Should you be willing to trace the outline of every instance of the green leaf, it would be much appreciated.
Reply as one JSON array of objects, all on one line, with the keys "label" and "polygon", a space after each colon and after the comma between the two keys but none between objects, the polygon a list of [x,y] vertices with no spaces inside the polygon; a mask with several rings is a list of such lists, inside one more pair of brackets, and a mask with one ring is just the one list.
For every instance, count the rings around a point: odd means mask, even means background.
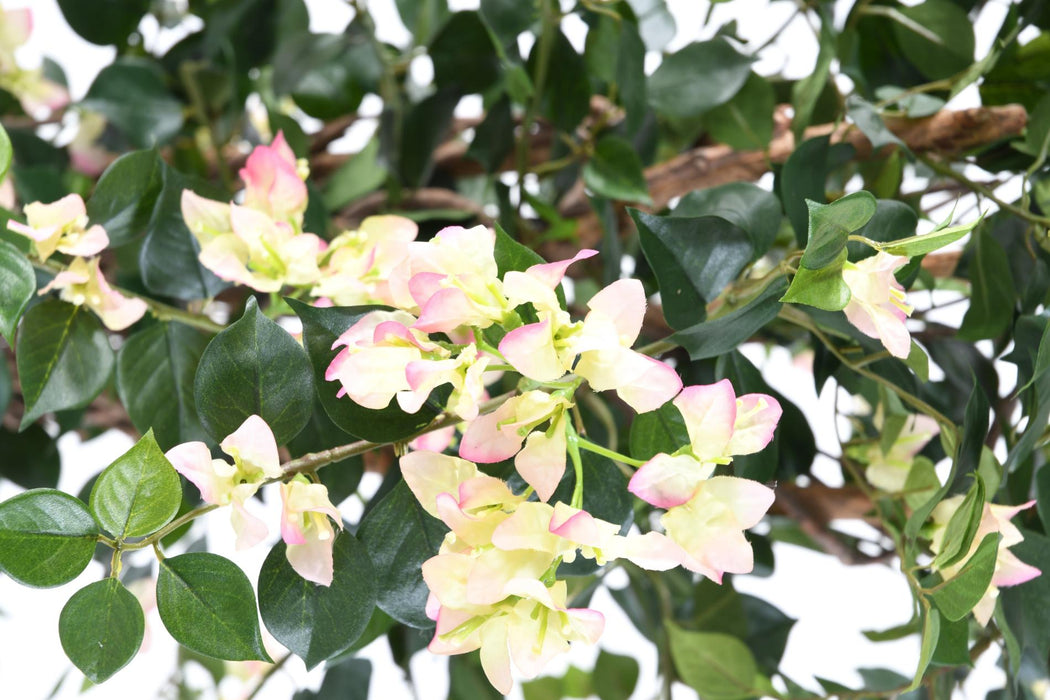
[{"label": "green leaf", "polygon": [[154,149],[126,153],[108,166],[101,176],[91,197],[87,203],[87,213],[91,222],[102,226],[108,234],[111,246],[119,246],[140,237],[147,232],[154,213],[154,209],[164,183],[165,164]]},{"label": "green leaf", "polygon": [[973,341],[981,339],[997,337],[1011,325],[1013,318],[1014,302],[1016,295],[1007,255],[1002,246],[992,235],[987,226],[975,235],[976,248],[973,262],[970,267],[972,290],[971,301],[958,332],[958,337],[963,340]]},{"label": "green leaf", "polygon": [[178,474],[157,445],[150,430],[133,447],[111,464],[99,475],[92,489],[89,504],[100,525],[118,540],[148,535],[160,529],[174,517],[182,501],[182,490]]},{"label": "green leaf", "polygon": [[942,229],[937,231],[893,241],[883,246],[882,250],[890,254],[913,257],[933,252],[960,239],[973,230],[980,220],[969,223]]},{"label": "green leaf", "polygon": [[387,174],[385,167],[378,160],[380,141],[374,137],[362,150],[352,156],[332,174],[324,184],[323,197],[324,205],[330,210],[337,210],[379,187],[385,181]]},{"label": "green leaf", "polygon": [[0,181],[6,177],[11,166],[13,155],[13,149],[11,141],[6,129],[0,126]]},{"label": "green leaf", "polygon": [[450,16],[447,0],[397,0],[396,4],[403,23],[412,34],[416,44],[425,45],[430,39],[444,24]]},{"label": "green leaf", "polygon": [[0,504],[0,569],[22,584],[35,587],[53,587],[72,581],[86,568],[94,553],[99,528],[85,504],[73,496],[52,489],[39,489],[24,492]]},{"label": "green leaf", "polygon": [[777,181],[784,210],[795,232],[796,239],[800,247],[806,248],[808,237],[809,209],[805,201],[810,200],[820,202],[826,201],[825,184],[828,169],[829,139],[826,135],[807,140],[797,147],[788,158]]},{"label": "green leaf", "polygon": [[954,565],[966,557],[970,550],[983,516],[985,503],[985,489],[983,480],[977,478],[948,522],[938,555],[931,564],[932,568],[941,569]]},{"label": "green leaf", "polygon": [[516,0],[480,0],[480,14],[485,23],[496,35],[505,46],[516,42],[518,35],[527,30],[536,18],[537,13],[535,3],[523,3]]},{"label": "green leaf", "polygon": [[254,298],[250,298],[244,313],[240,319],[214,337],[201,356],[194,384],[197,410],[204,428],[217,442],[232,433],[251,415],[258,415],[267,423],[273,432],[278,445],[286,444],[308,423],[313,403],[313,385],[309,358],[304,350],[285,330],[261,313]]},{"label": "green leaf", "polygon": [[707,112],[704,117],[704,124],[713,139],[738,150],[764,150],[769,146],[773,133],[773,115],[775,103],[774,89],[768,80],[752,72],[736,95],[726,103]]},{"label": "green leaf", "polygon": [[643,251],[658,279],[664,312],[669,324],[676,329],[682,329],[703,320],[706,306],[728,285],[751,260],[754,247],[747,233],[725,219],[711,216],[694,218],[656,216],[635,210],[629,211],[637,226]]},{"label": "green leaf", "polygon": [[667,7],[665,0],[627,0],[628,5],[630,6],[638,20],[639,32],[648,51],[663,51],[666,47],[675,37],[677,30],[675,19]]},{"label": "green leaf", "polygon": [[794,113],[792,120],[792,129],[796,143],[801,143],[805,128],[810,125],[818,102],[827,85],[832,63],[836,57],[836,38],[831,21],[826,12],[818,10],[820,16],[819,47],[816,63],[812,72],[793,85],[791,102]]},{"label": "green leaf", "polygon": [[542,264],[546,262],[538,253],[514,239],[498,223],[494,226],[496,237],[494,251],[494,258],[497,264],[497,269],[500,279],[509,271],[524,271],[535,264]]},{"label": "green leaf", "polygon": [[847,113],[849,117],[871,143],[873,149],[877,150],[888,145],[897,145],[907,150],[907,146],[891,131],[887,127],[874,105],[865,100],[857,94],[849,96],[846,101]]},{"label": "green leaf", "polygon": [[339,532],[333,544],[334,577],[331,586],[320,586],[300,577],[287,560],[285,543],[280,542],[270,551],[260,571],[258,584],[260,613],[267,628],[277,640],[303,659],[308,669],[343,652],[355,642],[367,626],[376,602],[376,582],[371,560],[365,547],[349,532]]},{"label": "green leaf", "polygon": [[400,622],[415,628],[430,628],[434,623],[424,614],[428,591],[420,569],[423,562],[436,554],[446,532],[445,526],[421,507],[405,483],[400,481],[380,501],[365,514],[360,523],[358,536],[368,550],[374,566],[379,608]]},{"label": "green leaf", "polygon": [[787,644],[789,635],[796,621],[771,604],[760,598],[745,594],[740,596],[740,599],[747,623],[747,635],[744,641],[755,656],[760,669],[774,674],[779,666]]},{"label": "green leaf", "polygon": [[893,32],[905,57],[929,80],[938,80],[950,77],[964,70],[973,63],[975,46],[974,27],[965,10],[949,0],[926,0],[921,4],[911,7],[903,6],[895,10]]},{"label": "green leaf", "polygon": [[127,43],[129,35],[136,29],[149,7],[149,0],[97,0],[91,3],[85,3],[80,0],[58,0],[58,4],[66,21],[74,31],[89,42],[100,45],[123,45]]},{"label": "green leaf", "polygon": [[117,129],[124,134],[134,148],[148,148],[166,143],[181,129],[183,122],[181,102],[174,97],[165,85],[165,75],[157,63],[146,59],[123,57],[99,71],[81,104],[83,108],[101,113]]},{"label": "green leaf", "polygon": [[649,79],[648,88],[649,104],[658,112],[671,117],[682,118],[694,117],[729,101],[743,86],[751,73],[750,67],[752,59],[739,53],[724,39],[719,37],[705,42],[695,42],[666,57]]},{"label": "green leaf", "polygon": [[474,159],[490,174],[498,171],[514,147],[514,123],[509,96],[503,95],[489,107],[484,119],[475,130],[475,134],[465,156]]},{"label": "green leaf", "polygon": [[836,261],[820,269],[815,270],[800,266],[787,291],[780,301],[786,303],[804,304],[829,311],[837,311],[845,308],[851,297],[851,293],[842,276],[842,266],[847,260],[847,251],[842,248]]},{"label": "green leaf", "polygon": [[925,673],[932,659],[940,634],[941,616],[938,611],[928,605],[923,605],[924,612],[921,637],[920,641],[921,645],[916,670],[908,690],[912,690],[918,687],[924,679]]},{"label": "green leaf", "polygon": [[194,398],[194,379],[200,359],[209,341],[209,337],[200,331],[176,322],[162,322],[128,337],[117,356],[117,391],[132,422],[141,433],[151,428],[161,449],[166,450],[182,442],[210,440],[201,425]]},{"label": "green leaf", "polygon": [[631,423],[629,442],[631,456],[640,460],[649,460],[659,453],[670,454],[690,442],[684,418],[678,408],[669,401],[656,410],[638,414]]},{"label": "green leaf", "polygon": [[368,700],[372,669],[371,661],[361,658],[353,658],[333,664],[329,664],[326,668],[324,679],[318,691],[303,690],[298,692],[293,696],[293,700]]},{"label": "green leaf", "polygon": [[[494,688],[486,677],[480,661],[479,654],[469,653],[451,656],[448,661],[449,681],[449,690],[447,700],[502,700],[505,696]],[[526,700],[530,700],[530,691],[536,681],[530,681],[522,684],[522,693]],[[537,679],[541,682],[555,679]],[[562,685],[558,683],[559,693]]]},{"label": "green leaf", "polygon": [[779,299],[785,292],[788,283],[782,278],[777,278],[758,294],[749,300],[742,306],[720,317],[678,331],[668,338],[685,349],[692,360],[704,359],[721,355],[734,349],[775,318],[779,312],[781,306]]},{"label": "green leaf", "polygon": [[36,278],[31,264],[23,253],[12,245],[4,241],[0,241],[0,334],[13,346],[15,342],[15,332],[19,320],[36,291]]},{"label": "green leaf", "polygon": [[434,81],[439,88],[454,87],[465,93],[481,93],[500,78],[500,63],[492,39],[479,13],[475,11],[455,13],[444,25],[427,48],[433,63]]},{"label": "green leaf", "polygon": [[412,107],[408,112],[403,121],[400,138],[396,152],[397,173],[404,184],[411,187],[421,187],[427,182],[433,169],[433,155],[435,150],[446,137],[453,117],[454,110],[460,98],[460,94],[452,88],[448,88],[431,95]]},{"label": "green leaf", "polygon": [[[349,438],[348,434],[336,426],[327,415],[319,398],[315,397],[314,407],[310,420],[301,432],[287,444],[292,457],[296,457],[346,444]],[[321,483],[327,487],[331,503],[338,504],[356,492],[364,472],[364,460],[362,455],[356,455],[346,459],[331,463],[319,472]]]},{"label": "green leaf", "polygon": [[[1050,648],[1050,607],[1043,602],[1050,596],[1050,577],[1041,575],[1026,583],[1018,586],[1003,588],[1000,592],[1003,608],[1010,623],[1028,651],[1037,658],[1044,658]],[[1050,571],[1050,539],[1038,532],[1021,529],[1024,540],[1010,547],[1010,552],[1024,562],[1045,572]],[[997,613],[997,624],[1000,617]]]},{"label": "green leaf", "polygon": [[372,38],[359,21],[354,21],[342,34],[318,34],[303,32],[281,42],[273,60],[273,87],[277,95],[289,95],[304,112],[317,119],[330,120],[356,110],[365,94],[377,90],[382,74],[382,63]]},{"label": "green leaf", "polygon": [[164,625],[176,641],[192,650],[205,655],[228,660],[260,660],[273,663],[263,646],[256,608],[255,596],[250,581],[234,563],[216,554],[201,552],[192,552],[161,560],[156,592],[157,607]]},{"label": "green leaf", "polygon": [[694,191],[683,196],[673,212],[673,216],[697,217],[704,216],[718,216],[734,224],[748,234],[754,245],[753,260],[760,258],[771,248],[779,230],[782,217],[780,202],[775,195],[751,183],[736,182],[707,189]]},{"label": "green leaf", "polygon": [[[578,54],[566,36],[560,30],[554,35],[549,64],[550,65],[543,91],[540,110],[559,130],[571,133],[589,112],[591,88],[583,58]],[[528,60],[530,74],[535,81],[539,47],[543,42],[536,41]]]},{"label": "green leaf", "polygon": [[336,396],[341,387],[339,382],[325,380],[325,373],[337,353],[331,349],[333,342],[344,332],[366,314],[378,307],[340,307],[318,308],[289,298],[288,302],[303,322],[303,340],[313,369],[314,385],[326,412],[334,424],[351,435],[374,442],[390,442],[404,439],[422,430],[439,413],[439,409],[425,404],[416,414],[404,413],[394,400],[387,408],[375,410],[362,407],[347,397]]},{"label": "green leaf", "polygon": [[[866,224],[855,232],[857,236],[862,236],[878,243],[892,241],[914,233],[918,220],[915,210],[906,203],[891,199],[878,199],[874,215]],[[848,241],[847,246],[850,260],[854,262],[875,255],[877,251],[867,244],[859,241]]]},{"label": "green leaf", "polygon": [[86,406],[106,385],[115,363],[113,351],[99,322],[89,310],[54,299],[48,299],[36,305],[26,313],[18,337],[16,354],[18,373],[26,406],[20,429],[24,429],[45,413]]},{"label": "green leaf", "polygon": [[806,248],[801,260],[802,267],[812,270],[819,270],[829,266],[841,269],[842,253],[846,246],[849,234],[865,226],[876,212],[877,204],[875,197],[866,191],[859,191],[845,196],[827,205],[820,204],[811,200],[805,200],[809,213],[808,222],[808,235]]},{"label": "green leaf", "polygon": [[41,488],[53,488],[57,486],[61,469],[61,459],[56,440],[50,436],[44,428],[38,424],[34,424],[21,433],[0,429],[0,454],[4,455],[0,463],[0,475],[26,489]]},{"label": "green leaf", "polygon": [[986,593],[994,572],[1000,537],[999,533],[994,532],[985,536],[975,552],[955,575],[929,592],[929,596],[945,618],[950,621],[957,621],[967,615]]},{"label": "green leaf", "polygon": [[617,136],[605,135],[597,142],[593,155],[583,167],[583,177],[585,185],[596,194],[615,200],[652,204],[641,161],[630,141]]},{"label": "green leaf", "polygon": [[939,632],[931,663],[940,666],[962,666],[972,664],[969,654],[969,620],[962,619],[954,622],[941,619]]},{"label": "green leaf", "polygon": [[667,621],[672,657],[680,678],[707,700],[740,700],[763,694],[760,688],[769,683],[758,671],[755,659],[745,644],[735,637],[717,633],[688,632]]},{"label": "green leaf", "polygon": [[633,657],[615,654],[601,649],[595,664],[592,681],[595,694],[602,700],[628,700],[636,688],[640,671],[638,662]]},{"label": "green leaf", "polygon": [[143,609],[135,596],[117,579],[111,577],[90,584],[73,595],[63,608],[59,620],[59,634],[63,649],[71,661],[92,683],[102,683],[128,664],[137,653],[143,641],[145,626]]}]

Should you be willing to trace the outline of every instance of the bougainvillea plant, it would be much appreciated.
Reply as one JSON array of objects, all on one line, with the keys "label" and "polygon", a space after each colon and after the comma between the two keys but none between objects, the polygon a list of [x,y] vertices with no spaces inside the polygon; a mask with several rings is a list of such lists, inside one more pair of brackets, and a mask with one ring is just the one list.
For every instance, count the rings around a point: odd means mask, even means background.
[{"label": "bougainvillea plant", "polygon": [[[303,0],[113,1],[103,14],[73,0],[58,0],[67,22],[82,38],[117,50],[83,96],[70,94],[57,63],[22,67],[13,53],[33,31],[29,9],[0,15],[0,335],[0,476],[20,489],[0,505],[0,574],[30,587],[55,587],[97,573],[69,597],[55,630],[72,665],[97,684],[133,664],[146,632],[144,601],[154,600],[164,627],[185,651],[177,664],[259,660],[252,695],[288,660],[328,670],[317,699],[368,683],[369,665],[347,659],[385,638],[402,668],[416,652],[449,657],[451,698],[507,693],[524,681],[526,697],[629,697],[639,677],[634,659],[601,651],[595,668],[552,678],[552,663],[574,646],[602,646],[605,612],[591,600],[604,587],[659,656],[662,698],[683,683],[706,699],[949,696],[990,648],[1008,677],[1002,698],[1045,694],[1050,648],[1050,475],[1050,239],[1050,10],[1027,0],[991,16],[982,1],[857,2],[836,22],[830,2],[799,3],[768,41],[751,40],[721,9],[708,13],[702,36],[669,51],[676,21],[662,0],[485,0],[454,12],[444,0],[397,0],[404,40],[388,42],[367,3],[351,0],[348,25],[314,33]],[[920,640],[911,676],[868,672],[864,688],[802,686],[779,669],[793,621],[769,603],[735,590],[737,577],[770,575],[781,546],[806,546],[850,564],[879,562],[896,569],[912,594],[911,620],[869,638]],[[121,429],[137,441],[76,494],[59,491],[58,436]],[[799,80],[761,70],[793,25],[813,29],[815,67]],[[762,358],[789,351],[813,388],[836,397],[819,415],[801,411]],[[229,526],[234,550],[269,549],[254,581],[207,534]],[[184,31],[171,48],[144,38],[155,25]],[[973,26],[993,22],[994,41],[977,50]],[[841,519],[864,520],[862,537],[833,527]],[[366,469],[382,476],[378,491],[359,488]]]}]

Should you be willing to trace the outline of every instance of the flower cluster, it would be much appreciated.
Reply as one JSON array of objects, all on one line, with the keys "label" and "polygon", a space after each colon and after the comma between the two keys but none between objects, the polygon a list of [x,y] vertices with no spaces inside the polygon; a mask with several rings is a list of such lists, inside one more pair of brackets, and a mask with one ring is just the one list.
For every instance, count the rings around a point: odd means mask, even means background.
[{"label": "flower cluster", "polygon": [[27,113],[34,114],[44,111],[52,111],[65,106],[69,101],[69,95],[64,87],[44,77],[42,69],[26,69],[18,65],[15,56],[15,50],[27,41],[32,30],[33,23],[31,10],[24,8],[8,10],[0,9],[0,88],[16,96]]},{"label": "flower cluster", "polygon": [[100,259],[96,256],[109,245],[108,233],[98,224],[89,226],[84,201],[79,195],[71,194],[51,204],[33,202],[23,208],[28,223],[22,224],[13,220],[8,222],[9,230],[27,237],[32,241],[36,258],[43,263],[57,252],[75,257],[67,267],[56,274],[52,281],[38,292],[42,295],[57,289],[62,299],[76,305],[85,305],[97,314],[105,325],[112,330],[123,330],[139,320],[146,313],[147,305],[143,300],[126,296],[110,287],[100,270]]},{"label": "flower cluster", "polygon": [[[220,443],[221,450],[234,460],[232,464],[222,459],[213,459],[207,445],[196,441],[176,445],[165,454],[176,470],[195,485],[206,503],[231,507],[231,524],[236,534],[236,548],[243,549],[256,545],[268,536],[268,528],[262,520],[248,511],[247,503],[263,484],[283,477],[275,439],[269,427],[259,416],[252,415]],[[325,486],[310,482],[302,474],[281,485],[282,504],[281,535],[286,544],[288,561],[304,579],[326,586],[332,583],[334,530],[329,517],[341,528],[342,520],[338,511],[331,503]]]},{"label": "flower cluster", "polygon": [[910,260],[906,257],[892,255],[881,251],[875,255],[857,262],[846,262],[842,272],[844,281],[851,293],[850,301],[843,310],[849,322],[865,335],[879,339],[892,356],[905,360],[910,354],[911,342],[905,319],[913,312],[913,307],[907,303],[905,290],[893,274]]}]

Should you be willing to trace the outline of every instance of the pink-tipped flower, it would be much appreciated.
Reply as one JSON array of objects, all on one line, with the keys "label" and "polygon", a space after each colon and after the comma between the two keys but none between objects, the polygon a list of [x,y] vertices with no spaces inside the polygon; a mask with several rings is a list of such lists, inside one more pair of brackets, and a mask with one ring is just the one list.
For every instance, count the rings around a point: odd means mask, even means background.
[{"label": "pink-tipped flower", "polygon": [[339,512],[329,500],[327,488],[323,484],[312,483],[301,474],[281,485],[282,507],[281,534],[285,543],[287,560],[302,578],[324,586],[330,586],[333,579],[333,547],[335,535],[332,520],[342,529],[342,520]]},{"label": "pink-tipped flower", "polygon": [[305,161],[299,162],[285,140],[283,132],[279,132],[270,146],[257,146],[249,156],[244,167],[240,171],[240,175],[245,184],[245,206],[266,214],[276,220],[299,226],[307,204],[308,193],[304,181],[307,174]]},{"label": "pink-tipped flower", "polygon": [[[1020,530],[1010,522],[1019,512],[1035,505],[1034,500],[1015,506],[1008,506],[986,503],[977,531],[967,555],[953,565],[939,569],[944,580],[950,580],[962,570],[987,535],[997,532],[1001,535],[992,579],[986,591],[973,610],[975,619],[983,626],[987,625],[994,611],[1000,588],[1018,585],[1039,576],[1042,572],[1038,569],[1022,562],[1008,549],[1024,540]],[[938,504],[931,515],[930,544],[931,550],[936,554],[940,552],[949,521],[962,503],[964,496],[960,495],[946,499]]]},{"label": "pink-tipped flower", "polygon": [[77,194],[70,194],[50,204],[36,202],[26,205],[24,209],[28,224],[22,224],[13,220],[8,222],[8,229],[33,240],[37,256],[42,261],[46,260],[56,251],[74,256],[88,257],[97,254],[108,246],[109,240],[105,230],[99,225],[89,226],[84,200]]},{"label": "pink-tipped flower", "polygon": [[258,415],[252,415],[220,443],[220,448],[233,459],[233,464],[221,459],[212,459],[209,449],[203,442],[182,443],[170,449],[165,455],[176,470],[195,485],[206,503],[232,506],[231,521],[237,537],[237,549],[245,549],[265,539],[267,532],[266,524],[247,511],[246,502],[253,496],[264,481],[283,476],[275,439],[268,425]]},{"label": "pink-tipped flower", "polygon": [[96,314],[107,328],[116,331],[124,330],[142,318],[148,307],[144,300],[137,298],[127,297],[111,288],[101,272],[98,257],[89,260],[82,258],[75,258],[66,270],[60,272],[38,293],[42,295],[54,290],[59,290],[61,299],[78,306],[86,306]]},{"label": "pink-tipped flower", "polygon": [[357,230],[344,232],[330,242],[325,255],[326,259],[321,278],[311,291],[311,296],[330,298],[336,305],[345,306],[375,304],[396,305],[388,286],[390,274],[408,255],[409,245],[416,237],[419,229],[414,222],[403,217],[387,215],[367,217]]},{"label": "pink-tipped flower", "polygon": [[[935,420],[923,414],[910,415],[893,444],[884,452],[880,444],[870,445],[866,450],[864,456],[867,462],[865,476],[870,483],[881,490],[889,492],[901,492],[904,488],[915,457],[923,448],[939,431],[939,425]],[[875,417],[875,426],[881,430],[883,419],[880,411]]]},{"label": "pink-tipped flower", "polygon": [[909,258],[881,252],[856,263],[846,262],[843,269],[843,279],[851,293],[850,301],[843,310],[851,324],[867,336],[879,339],[887,350],[895,357],[906,359],[910,352],[911,339],[906,326],[906,319],[914,309],[907,303],[905,290],[895,278],[894,272],[908,262]]},{"label": "pink-tipped flower", "polygon": [[27,69],[20,66],[15,58],[15,50],[27,41],[32,30],[33,24],[31,11],[25,8],[6,10],[0,9],[0,87],[15,95],[20,101],[24,110],[32,116],[38,116],[43,110],[52,111],[68,104],[70,96],[64,87],[45,78],[41,68]]},{"label": "pink-tipped flower", "polygon": [[761,451],[770,441],[783,411],[776,399],[769,395],[752,393],[737,397],[730,382],[723,380],[711,385],[697,385],[684,388],[672,403],[683,416],[691,444],[672,455],[658,454],[635,473],[629,484],[629,490],[640,498],[658,507],[669,508],[683,504],[692,499],[700,485],[711,476],[716,465],[729,463],[733,456],[751,454]]}]

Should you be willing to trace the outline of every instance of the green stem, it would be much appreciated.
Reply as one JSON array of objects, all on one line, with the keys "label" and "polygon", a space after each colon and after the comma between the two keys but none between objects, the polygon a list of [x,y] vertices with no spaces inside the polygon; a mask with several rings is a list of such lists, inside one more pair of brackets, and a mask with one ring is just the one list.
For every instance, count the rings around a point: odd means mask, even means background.
[{"label": "green stem", "polygon": [[583,506],[583,473],[581,456],[579,450],[581,439],[575,429],[570,422],[566,421],[566,429],[567,447],[568,453],[573,464],[575,476],[575,484],[570,505],[574,508],[581,509]]},{"label": "green stem", "polygon": [[244,700],[253,700],[272,676],[289,660],[292,655],[291,652],[288,652],[271,665],[260,677],[258,682],[249,695],[245,696]]},{"label": "green stem", "polygon": [[152,546],[180,527],[197,518],[220,507],[220,504],[205,504],[183,514],[155,533],[137,542],[117,542],[118,549],[129,550],[137,550]]},{"label": "green stem", "polygon": [[615,451],[602,446],[582,437],[577,437],[578,446],[583,449],[609,458],[615,461],[637,468],[642,466],[647,462],[632,458]]},{"label": "green stem", "polygon": [[955,180],[969,189],[992,201],[1002,209],[1010,212],[1032,223],[1045,227],[1050,227],[1050,217],[1041,216],[1003,200],[996,195],[993,190],[968,178],[947,165],[922,154],[916,153],[917,158],[937,173]]}]

